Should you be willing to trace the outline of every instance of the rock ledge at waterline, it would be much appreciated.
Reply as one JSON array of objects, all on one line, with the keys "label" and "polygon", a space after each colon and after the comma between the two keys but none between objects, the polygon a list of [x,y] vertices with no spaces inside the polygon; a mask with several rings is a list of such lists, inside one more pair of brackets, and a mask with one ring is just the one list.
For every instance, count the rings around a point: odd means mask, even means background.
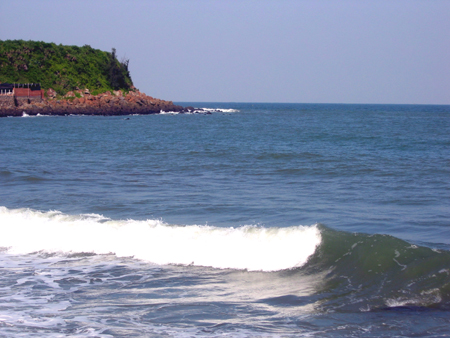
[{"label": "rock ledge at waterline", "polygon": [[161,112],[167,112],[182,113],[193,111],[192,107],[185,108],[181,106],[173,104],[173,102],[154,98],[143,93],[137,90],[132,90],[127,93],[120,90],[93,95],[87,90],[81,90],[68,92],[64,97],[58,97],[52,89],[48,89],[45,93],[45,97],[36,100],[30,97],[0,96],[0,117],[29,115],[57,115],[61,116],[68,115],[100,115],[107,116],[141,114],[157,114]]}]

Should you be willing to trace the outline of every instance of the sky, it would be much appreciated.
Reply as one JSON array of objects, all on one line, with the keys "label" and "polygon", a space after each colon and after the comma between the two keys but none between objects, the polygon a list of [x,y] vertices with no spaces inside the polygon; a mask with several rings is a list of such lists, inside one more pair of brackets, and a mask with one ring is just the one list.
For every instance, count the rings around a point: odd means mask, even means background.
[{"label": "sky", "polygon": [[304,103],[375,103],[398,104],[450,104],[450,0],[226,0],[106,0],[75,1],[37,0],[0,0],[0,40],[35,40],[67,45],[88,46],[106,51],[116,48],[119,60],[125,58],[130,60],[129,67],[134,85],[147,95],[177,102],[281,102]]}]

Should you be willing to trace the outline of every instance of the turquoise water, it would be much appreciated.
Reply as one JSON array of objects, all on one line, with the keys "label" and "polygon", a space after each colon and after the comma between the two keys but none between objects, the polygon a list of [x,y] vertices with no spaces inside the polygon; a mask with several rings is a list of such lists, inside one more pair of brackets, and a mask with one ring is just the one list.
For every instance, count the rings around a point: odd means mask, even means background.
[{"label": "turquoise water", "polygon": [[222,109],[210,115],[159,115],[120,117],[81,116],[8,118],[0,119],[0,241],[2,267],[0,271],[0,335],[13,336],[171,337],[190,336],[292,337],[296,336],[339,337],[419,336],[434,337],[449,335],[450,277],[450,106],[211,103],[180,103],[184,105]]}]

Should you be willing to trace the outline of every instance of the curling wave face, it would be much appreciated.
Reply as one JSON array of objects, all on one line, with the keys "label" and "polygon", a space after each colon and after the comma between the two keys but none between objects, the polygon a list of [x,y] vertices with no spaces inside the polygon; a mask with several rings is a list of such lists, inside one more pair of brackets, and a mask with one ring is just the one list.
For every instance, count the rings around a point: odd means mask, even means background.
[{"label": "curling wave face", "polygon": [[[315,310],[355,312],[411,307],[415,309],[450,309],[450,252],[417,246],[391,236],[378,234],[372,235],[336,231],[321,225],[266,228],[253,226],[226,228],[202,225],[170,225],[159,220],[112,220],[97,214],[67,215],[57,211],[41,212],[28,209],[10,209],[0,206],[0,248],[11,254],[20,255],[40,252],[65,256],[84,253],[97,254],[113,254],[118,257],[131,258],[160,265],[188,265],[226,269],[269,272],[285,270],[287,274],[298,277],[302,284],[306,278],[314,278]],[[267,276],[267,289],[273,288],[274,278]],[[291,306],[292,298],[276,300],[282,304],[286,300]]]},{"label": "curling wave face", "polygon": [[[322,237],[322,243],[302,270],[309,273],[326,272],[323,284],[318,292],[323,295],[319,308],[327,309],[331,308],[335,311],[376,311],[397,308],[426,309],[450,309],[450,252],[446,250],[439,250],[415,245],[389,235],[376,234],[372,235],[337,231],[320,226]],[[330,293],[331,297],[325,296]]]},{"label": "curling wave face", "polygon": [[56,211],[42,212],[25,209],[8,209],[0,206],[0,247],[7,248],[9,253],[22,254],[42,251],[56,253],[83,253],[105,254],[112,253],[120,257],[132,257],[158,264],[176,264],[206,266],[225,269],[245,269],[251,271],[274,271],[299,267],[305,264],[321,241],[321,235],[317,226],[296,226],[284,228],[266,228],[251,226],[246,226],[235,228],[225,228],[195,225],[185,226],[170,225],[158,220],[148,220],[144,221],[128,220],[115,221],[96,214],[88,214],[73,216]]}]

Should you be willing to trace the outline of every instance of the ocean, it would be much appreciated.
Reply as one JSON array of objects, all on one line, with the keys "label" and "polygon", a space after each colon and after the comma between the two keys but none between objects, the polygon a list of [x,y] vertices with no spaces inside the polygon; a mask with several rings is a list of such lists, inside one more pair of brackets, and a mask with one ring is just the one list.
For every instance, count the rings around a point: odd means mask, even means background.
[{"label": "ocean", "polygon": [[184,106],[214,109],[213,114],[165,114],[123,117],[87,116],[2,118],[0,125],[0,337],[446,337],[450,336],[450,106],[422,105],[300,104],[258,103],[179,103]]}]

